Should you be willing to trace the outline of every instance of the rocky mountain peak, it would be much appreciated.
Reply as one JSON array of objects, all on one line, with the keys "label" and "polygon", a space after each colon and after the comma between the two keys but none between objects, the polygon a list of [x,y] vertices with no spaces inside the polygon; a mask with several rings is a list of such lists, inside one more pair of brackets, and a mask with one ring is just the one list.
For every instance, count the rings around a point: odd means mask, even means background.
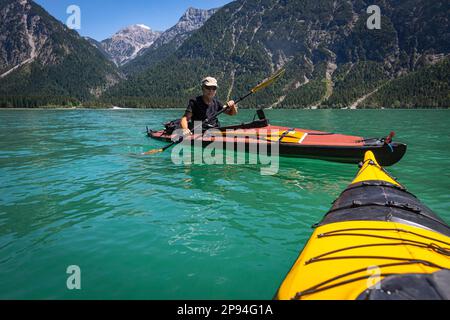
[{"label": "rocky mountain peak", "polygon": [[111,37],[114,38],[130,35],[132,36],[137,35],[149,35],[154,33],[151,28],[143,24],[135,24],[126,27],[120,30],[115,34]]},{"label": "rocky mountain peak", "polygon": [[176,39],[177,45],[178,46],[187,38],[190,33],[198,29],[203,26],[206,21],[215,13],[220,9],[215,8],[207,10],[189,7],[175,25],[163,33],[159,39],[155,43],[152,47],[154,49],[175,39]]},{"label": "rocky mountain peak", "polygon": [[143,24],[135,24],[124,28],[119,31],[110,38],[102,41],[101,43],[102,47],[112,58],[112,59],[117,65],[121,65],[135,58],[140,51],[151,46],[154,42],[161,34],[162,32],[154,31],[149,27]]},{"label": "rocky mountain peak", "polygon": [[190,6],[182,16],[175,27],[186,32],[195,30],[201,27],[218,9],[211,9],[207,10],[194,8]]}]

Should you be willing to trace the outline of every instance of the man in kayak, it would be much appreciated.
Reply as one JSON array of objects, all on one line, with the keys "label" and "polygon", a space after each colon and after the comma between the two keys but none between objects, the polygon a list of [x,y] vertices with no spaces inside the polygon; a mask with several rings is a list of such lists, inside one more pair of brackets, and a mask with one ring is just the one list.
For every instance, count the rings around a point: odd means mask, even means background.
[{"label": "man in kayak", "polygon": [[[214,115],[218,113],[224,106],[216,97],[217,87],[218,87],[216,78],[211,77],[207,77],[202,80],[202,96],[199,96],[190,100],[184,115],[181,119],[181,126],[184,135],[188,135],[192,134],[191,130],[195,121],[204,121],[208,119],[208,123],[203,123],[203,130],[206,130],[210,128],[216,128],[220,127],[219,120]],[[231,100],[225,105],[229,107],[224,113],[232,116],[237,114],[237,106],[233,100]]]}]

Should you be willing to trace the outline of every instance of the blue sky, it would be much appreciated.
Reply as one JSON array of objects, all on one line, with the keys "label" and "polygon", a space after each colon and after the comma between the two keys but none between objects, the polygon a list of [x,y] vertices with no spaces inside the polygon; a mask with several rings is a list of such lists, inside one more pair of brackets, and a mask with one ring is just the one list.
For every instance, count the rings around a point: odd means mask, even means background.
[{"label": "blue sky", "polygon": [[219,7],[231,2],[231,0],[162,0],[157,1],[153,0],[134,0],[122,1],[100,0],[35,0],[35,2],[45,8],[52,16],[65,23],[69,16],[66,12],[69,5],[78,5],[81,10],[81,30],[77,30],[81,35],[91,37],[99,41],[109,37],[122,28],[134,24],[145,24],[154,30],[161,31],[166,30],[175,24],[184,12],[190,7],[205,9],[209,9]]}]

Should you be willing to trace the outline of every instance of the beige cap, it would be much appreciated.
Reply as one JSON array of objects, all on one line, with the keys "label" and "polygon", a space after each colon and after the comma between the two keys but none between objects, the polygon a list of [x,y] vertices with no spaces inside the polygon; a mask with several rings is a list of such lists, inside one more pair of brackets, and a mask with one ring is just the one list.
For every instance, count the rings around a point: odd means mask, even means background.
[{"label": "beige cap", "polygon": [[202,86],[205,86],[218,87],[217,82],[217,80],[215,78],[211,77],[207,77],[202,80]]}]

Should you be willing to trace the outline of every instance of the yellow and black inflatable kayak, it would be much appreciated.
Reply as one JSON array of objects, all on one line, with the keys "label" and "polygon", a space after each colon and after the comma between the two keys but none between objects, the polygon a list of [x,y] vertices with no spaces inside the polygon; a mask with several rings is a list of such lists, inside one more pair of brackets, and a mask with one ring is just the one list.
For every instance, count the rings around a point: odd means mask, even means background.
[{"label": "yellow and black inflatable kayak", "polygon": [[368,150],[360,170],[352,183],[342,193],[317,227],[295,263],[281,285],[275,297],[277,299],[335,299],[339,300],[350,299],[376,300],[383,299],[450,299],[450,227],[386,172],[377,162],[372,152]]}]

